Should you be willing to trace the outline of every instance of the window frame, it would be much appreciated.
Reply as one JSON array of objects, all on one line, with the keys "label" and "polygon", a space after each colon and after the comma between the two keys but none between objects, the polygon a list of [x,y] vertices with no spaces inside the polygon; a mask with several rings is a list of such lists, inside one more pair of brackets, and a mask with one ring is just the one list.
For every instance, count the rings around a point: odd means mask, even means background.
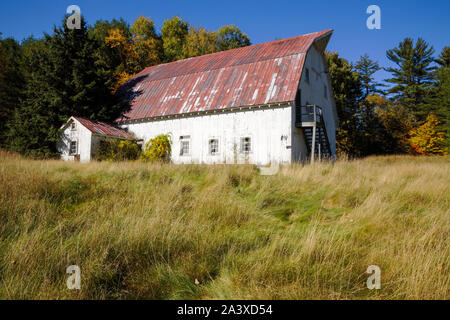
[{"label": "window frame", "polygon": [[75,121],[72,121],[70,125],[71,131],[75,131],[76,129],[76,125]]},{"label": "window frame", "polygon": [[309,84],[310,84],[310,72],[309,68],[305,67],[305,82]]},{"label": "window frame", "polygon": [[[69,144],[69,155],[77,155],[78,153],[78,141],[76,140],[71,140]],[[76,145],[75,146],[75,150],[76,151],[72,152],[72,144]]]},{"label": "window frame", "polygon": [[324,84],[324,98],[327,99],[328,99],[328,88],[326,84]]},{"label": "window frame", "polygon": [[[208,155],[212,156],[216,156],[220,154],[220,142],[219,138],[213,137],[208,139]],[[216,141],[217,145],[216,147],[216,151],[214,152],[212,152],[212,147],[211,143],[214,141]]]},{"label": "window frame", "polygon": [[[180,144],[180,156],[190,156],[191,154],[191,140],[190,136],[180,136],[180,140],[179,138]],[[187,153],[184,153],[184,145],[187,144]]]},{"label": "window frame", "polygon": [[[249,154],[253,152],[252,137],[250,136],[241,136],[240,139],[240,154]],[[249,144],[249,150],[244,150],[244,148],[243,147],[245,142],[244,141],[245,139],[249,139],[248,146]]]}]

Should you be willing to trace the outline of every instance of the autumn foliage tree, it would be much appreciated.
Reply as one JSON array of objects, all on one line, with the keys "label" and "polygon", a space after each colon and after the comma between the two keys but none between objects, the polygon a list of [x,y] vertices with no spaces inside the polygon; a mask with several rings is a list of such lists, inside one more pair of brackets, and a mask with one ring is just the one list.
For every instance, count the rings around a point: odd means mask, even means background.
[{"label": "autumn foliage tree", "polygon": [[116,28],[109,30],[108,34],[105,38],[105,44],[110,48],[116,51],[122,63],[118,67],[115,73],[117,81],[114,91],[138,72],[147,67],[161,63],[163,59],[163,52],[161,39],[157,35],[154,26],[154,22],[149,18],[141,16],[134,21],[133,25],[129,28],[130,33],[128,34],[123,30]]},{"label": "autumn foliage tree", "polygon": [[176,16],[169,19],[165,20],[161,29],[161,36],[163,43],[163,45],[165,60],[167,62],[175,61],[184,58],[183,52],[183,48],[185,44],[187,36],[189,32],[189,24],[177,16]]},{"label": "autumn foliage tree", "polygon": [[209,31],[201,27],[197,28],[193,27],[190,27],[189,32],[186,36],[185,43],[183,47],[183,57],[188,58],[207,54],[214,53],[219,51],[217,33],[215,32]]},{"label": "autumn foliage tree", "polygon": [[116,84],[113,89],[114,92],[137,73],[147,67],[163,63],[217,52],[249,45],[250,41],[247,35],[233,25],[222,26],[218,31],[211,31],[204,28],[191,26],[178,16],[165,20],[161,29],[161,35],[156,31],[154,22],[148,17],[139,16],[128,29],[121,28],[121,25],[110,29],[104,39],[106,46],[115,52],[121,62],[117,67],[114,73]]},{"label": "autumn foliage tree", "polygon": [[424,155],[444,155],[445,152],[442,146],[445,140],[445,133],[437,130],[440,123],[439,119],[432,113],[428,115],[426,122],[422,125],[418,127],[413,129],[409,132],[410,138],[410,142],[413,149],[417,154]]},{"label": "autumn foliage tree", "polygon": [[250,45],[250,40],[248,36],[240,30],[237,26],[233,25],[226,25],[218,29],[217,33],[219,50],[221,51],[228,50],[236,48],[243,47]]},{"label": "autumn foliage tree", "polygon": [[377,146],[366,146],[369,148],[373,147],[379,150],[381,154],[401,154],[408,153],[410,150],[409,138],[408,133],[412,126],[412,116],[405,107],[397,103],[393,102],[378,94],[374,94],[366,97],[366,101],[373,106],[378,124],[381,128],[376,133],[380,137],[375,141],[379,142]]},{"label": "autumn foliage tree", "polygon": [[150,161],[167,161],[170,159],[172,142],[171,135],[169,134],[161,134],[151,139],[147,142],[143,151],[141,155],[141,160],[145,162]]},{"label": "autumn foliage tree", "polygon": [[134,74],[132,66],[132,60],[134,57],[134,51],[132,43],[128,40],[120,29],[113,29],[109,31],[108,35],[105,39],[105,44],[116,52],[117,56],[120,57],[121,63],[117,68],[114,73],[116,80],[116,84],[113,89],[114,92],[123,84],[131,78]]},{"label": "autumn foliage tree", "polygon": [[185,42],[183,46],[183,58],[187,58],[233,49],[250,45],[250,41],[247,35],[240,30],[237,26],[231,25],[225,25],[217,31],[210,31],[200,27],[196,28],[192,26],[189,27],[189,31],[185,38]]},{"label": "autumn foliage tree", "polygon": [[133,58],[133,66],[136,73],[147,67],[159,64],[163,61],[163,50],[162,41],[155,31],[155,25],[151,18],[141,16],[135,20],[133,24],[130,28],[134,53]]}]

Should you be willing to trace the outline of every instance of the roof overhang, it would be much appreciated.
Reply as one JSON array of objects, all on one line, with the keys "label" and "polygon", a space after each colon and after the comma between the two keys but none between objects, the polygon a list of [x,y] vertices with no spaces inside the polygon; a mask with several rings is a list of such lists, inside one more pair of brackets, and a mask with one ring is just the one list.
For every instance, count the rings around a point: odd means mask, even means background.
[{"label": "roof overhang", "polygon": [[118,121],[116,120],[117,125],[122,125],[163,120],[179,118],[184,118],[200,116],[235,112],[239,112],[255,110],[260,110],[267,109],[280,108],[292,106],[295,101],[285,101],[283,102],[257,105],[253,105],[234,107],[220,109],[216,109],[176,114],[167,115],[151,117],[135,119],[126,119]]},{"label": "roof overhang", "polygon": [[60,128],[60,130],[62,130],[66,128],[68,124],[72,121],[76,121],[76,120],[72,115]]},{"label": "roof overhang", "polygon": [[324,34],[320,36],[315,39],[313,44],[316,48],[318,50],[321,52],[323,52],[326,48],[328,44],[332,34],[334,30],[332,29],[330,29]]}]

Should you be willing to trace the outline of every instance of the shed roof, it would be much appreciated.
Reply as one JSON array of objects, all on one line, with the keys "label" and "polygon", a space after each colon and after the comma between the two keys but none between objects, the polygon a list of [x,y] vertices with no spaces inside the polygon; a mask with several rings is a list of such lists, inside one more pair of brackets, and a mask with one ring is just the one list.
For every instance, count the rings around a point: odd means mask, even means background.
[{"label": "shed roof", "polygon": [[78,117],[71,117],[78,121],[86,128],[90,131],[95,134],[111,137],[119,138],[124,139],[131,139],[131,140],[135,139],[133,135],[122,129],[116,127],[110,124],[104,122],[89,120],[84,118]]},{"label": "shed roof", "polygon": [[128,98],[131,102],[131,109],[116,121],[132,120],[237,107],[286,102],[295,100],[296,95],[307,51],[315,42],[320,50],[324,50],[333,30],[328,30],[300,36],[244,47],[149,67],[140,72],[124,85],[121,89],[129,94]]}]

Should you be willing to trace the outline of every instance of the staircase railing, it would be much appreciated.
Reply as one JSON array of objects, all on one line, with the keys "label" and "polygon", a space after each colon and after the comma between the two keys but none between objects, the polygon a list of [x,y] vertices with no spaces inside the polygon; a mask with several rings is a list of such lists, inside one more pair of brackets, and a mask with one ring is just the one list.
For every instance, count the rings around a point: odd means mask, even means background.
[{"label": "staircase railing", "polygon": [[301,116],[302,122],[321,122],[322,120],[322,109],[319,107],[315,105],[309,105],[302,107],[302,111]]},{"label": "staircase railing", "polygon": [[296,106],[296,126],[302,128],[306,138],[308,151],[310,152],[311,158],[311,163],[314,163],[314,159],[317,154],[320,160],[322,152],[329,153],[331,156],[331,151],[326,130],[326,127],[323,119],[323,115],[322,108],[318,106],[314,105]]},{"label": "staircase railing", "polygon": [[314,105],[307,105],[303,106],[297,106],[296,109],[296,122],[299,126],[302,123],[308,123],[312,122],[319,123],[323,123],[323,117],[322,108],[318,106]]}]

